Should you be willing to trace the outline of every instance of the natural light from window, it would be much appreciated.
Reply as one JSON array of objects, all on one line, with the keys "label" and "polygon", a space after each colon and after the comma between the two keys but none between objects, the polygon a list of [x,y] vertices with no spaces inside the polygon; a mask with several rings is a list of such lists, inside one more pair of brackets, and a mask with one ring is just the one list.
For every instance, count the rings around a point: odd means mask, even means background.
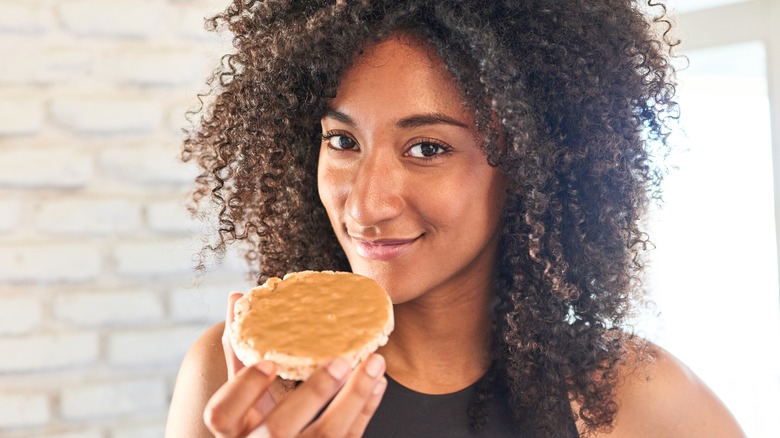
[{"label": "natural light from window", "polygon": [[650,286],[660,320],[641,324],[639,330],[681,359],[710,386],[731,409],[749,437],[780,437],[780,323],[769,110],[766,80],[765,50],[761,42],[687,52],[691,67],[680,73],[681,132],[676,132],[672,141],[684,150],[675,154],[667,162],[674,167],[665,182],[665,204],[654,215],[651,238],[658,247],[653,254]]}]

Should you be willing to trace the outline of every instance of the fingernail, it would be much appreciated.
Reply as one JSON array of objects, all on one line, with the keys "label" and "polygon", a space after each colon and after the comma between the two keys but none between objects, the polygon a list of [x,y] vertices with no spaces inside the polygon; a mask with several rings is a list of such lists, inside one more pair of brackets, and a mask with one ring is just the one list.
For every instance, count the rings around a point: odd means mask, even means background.
[{"label": "fingernail", "polygon": [[268,426],[262,425],[250,432],[251,433],[245,437],[248,438],[269,438],[272,436],[270,432],[267,427]]},{"label": "fingernail", "polygon": [[381,373],[384,366],[384,361],[382,357],[377,355],[373,355],[369,358],[365,368],[365,370],[368,375],[373,378],[377,377]]},{"label": "fingernail", "polygon": [[385,377],[382,377],[377,383],[374,388],[372,392],[373,395],[377,395],[383,392],[384,391],[387,384],[387,381]]},{"label": "fingernail", "polygon": [[260,361],[255,364],[255,367],[263,373],[269,376],[272,376],[274,372],[274,365],[272,362],[268,361]]},{"label": "fingernail", "polygon": [[350,371],[351,367],[347,360],[341,357],[337,357],[331,361],[328,365],[326,369],[327,371],[334,379],[339,380],[343,379],[349,371]]}]

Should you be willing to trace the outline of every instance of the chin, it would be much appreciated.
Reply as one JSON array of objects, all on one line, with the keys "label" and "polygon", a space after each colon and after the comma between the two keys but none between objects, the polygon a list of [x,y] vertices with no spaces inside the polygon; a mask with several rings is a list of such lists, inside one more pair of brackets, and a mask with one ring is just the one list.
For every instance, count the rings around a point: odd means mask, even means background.
[{"label": "chin", "polygon": [[384,269],[359,263],[352,263],[352,272],[372,279],[382,286],[388,294],[393,304],[401,304],[412,300],[418,297],[422,293],[418,290],[420,286],[418,282],[413,281],[409,278],[405,278],[411,271],[404,270],[404,273],[391,272],[391,269]]}]

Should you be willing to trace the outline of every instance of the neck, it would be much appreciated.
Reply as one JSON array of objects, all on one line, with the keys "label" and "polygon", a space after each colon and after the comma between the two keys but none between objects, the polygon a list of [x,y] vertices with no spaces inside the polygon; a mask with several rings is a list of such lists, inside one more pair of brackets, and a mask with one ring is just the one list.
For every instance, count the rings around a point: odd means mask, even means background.
[{"label": "neck", "polygon": [[490,363],[490,345],[492,333],[492,294],[487,281],[475,284],[461,283],[456,290],[449,289],[440,293],[429,293],[423,298],[394,306],[395,328],[386,346],[379,351],[387,359],[387,372],[394,379],[405,386],[420,392],[434,394],[451,393],[471,385],[485,373]]}]

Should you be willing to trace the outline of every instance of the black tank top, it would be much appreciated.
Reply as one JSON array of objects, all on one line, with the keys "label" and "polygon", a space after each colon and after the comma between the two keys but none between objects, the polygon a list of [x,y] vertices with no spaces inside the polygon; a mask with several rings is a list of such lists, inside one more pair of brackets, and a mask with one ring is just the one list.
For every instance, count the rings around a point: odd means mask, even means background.
[{"label": "black tank top", "polygon": [[[403,386],[386,375],[388,383],[383,399],[364,433],[365,438],[432,437],[461,438],[488,437],[527,437],[514,425],[509,407],[495,396],[487,405],[488,421],[482,431],[476,432],[470,427],[468,409],[476,397],[477,383],[454,393],[437,395],[419,393]],[[576,426],[572,420],[569,429],[574,432],[569,436],[578,437]]]}]

